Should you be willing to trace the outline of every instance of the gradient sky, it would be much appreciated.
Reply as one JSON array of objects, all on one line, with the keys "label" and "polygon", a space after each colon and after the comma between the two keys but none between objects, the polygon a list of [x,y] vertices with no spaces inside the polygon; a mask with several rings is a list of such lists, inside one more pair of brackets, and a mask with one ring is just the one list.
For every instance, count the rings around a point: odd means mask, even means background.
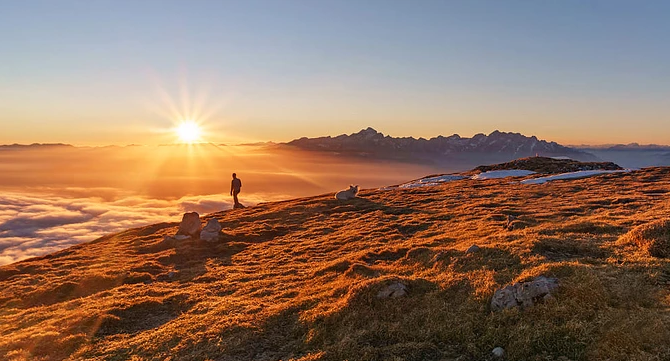
[{"label": "gradient sky", "polygon": [[181,118],[196,118],[208,131],[204,140],[219,142],[286,140],[298,137],[351,133],[368,126],[394,136],[472,135],[479,132],[512,131],[569,144],[627,143],[632,142],[670,144],[670,1],[496,1],[406,1],[384,0],[346,1],[149,1],[22,1],[0,0],[0,143],[62,142],[86,145],[174,142],[170,129]]}]

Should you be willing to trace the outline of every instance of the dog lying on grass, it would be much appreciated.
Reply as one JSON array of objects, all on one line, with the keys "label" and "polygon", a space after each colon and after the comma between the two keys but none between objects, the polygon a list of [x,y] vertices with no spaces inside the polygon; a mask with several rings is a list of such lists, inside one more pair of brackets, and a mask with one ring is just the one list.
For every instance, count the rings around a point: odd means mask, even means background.
[{"label": "dog lying on grass", "polygon": [[355,198],[358,192],[358,185],[349,185],[351,186],[347,189],[338,191],[335,195],[335,199],[342,200],[347,200]]}]

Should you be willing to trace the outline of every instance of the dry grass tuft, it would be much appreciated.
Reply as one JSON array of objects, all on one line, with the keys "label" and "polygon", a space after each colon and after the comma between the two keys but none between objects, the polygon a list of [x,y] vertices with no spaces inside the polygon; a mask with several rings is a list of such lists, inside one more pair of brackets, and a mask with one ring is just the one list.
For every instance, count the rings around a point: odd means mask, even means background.
[{"label": "dry grass tuft", "polygon": [[670,257],[670,220],[666,219],[641,225],[635,228],[623,236],[621,240],[622,243],[631,243],[644,250],[650,255],[654,257],[666,258]]}]

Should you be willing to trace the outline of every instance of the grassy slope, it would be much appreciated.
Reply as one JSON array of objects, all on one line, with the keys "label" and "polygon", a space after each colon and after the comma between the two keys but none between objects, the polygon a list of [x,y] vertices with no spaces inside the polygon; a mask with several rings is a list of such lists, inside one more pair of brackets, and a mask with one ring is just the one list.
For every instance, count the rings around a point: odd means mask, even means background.
[{"label": "grassy slope", "polygon": [[[656,168],[538,185],[510,184],[510,179],[453,182],[435,187],[387,191],[363,190],[360,199],[338,203],[330,195],[269,204],[213,214],[224,226],[224,235],[216,245],[185,241],[175,247],[163,242],[163,236],[176,233],[176,222],[129,230],[47,256],[0,267],[0,360],[78,359],[113,360],[169,359],[174,360],[485,360],[493,347],[504,346],[511,360],[670,360],[670,328],[669,297],[670,262],[649,256],[644,249],[618,239],[636,226],[665,218],[669,215],[670,168]],[[488,305],[495,288],[538,275],[557,276],[562,286],[555,300],[528,309],[491,313]],[[378,290],[396,278],[409,285],[409,296],[395,299],[376,299]],[[503,229],[508,213],[519,216],[517,230]],[[474,242],[483,248],[478,254],[463,253]]]}]

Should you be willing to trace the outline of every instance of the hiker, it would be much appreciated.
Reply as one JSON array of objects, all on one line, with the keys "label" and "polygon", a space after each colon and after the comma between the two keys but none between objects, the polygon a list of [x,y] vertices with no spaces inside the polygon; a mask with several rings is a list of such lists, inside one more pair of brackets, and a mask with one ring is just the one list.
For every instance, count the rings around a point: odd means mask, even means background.
[{"label": "hiker", "polygon": [[242,208],[242,206],[239,202],[237,197],[241,190],[241,186],[242,186],[241,180],[237,177],[236,172],[232,174],[231,188],[230,193],[232,197],[233,195],[234,200],[234,204],[233,208],[235,209],[238,208]]}]

